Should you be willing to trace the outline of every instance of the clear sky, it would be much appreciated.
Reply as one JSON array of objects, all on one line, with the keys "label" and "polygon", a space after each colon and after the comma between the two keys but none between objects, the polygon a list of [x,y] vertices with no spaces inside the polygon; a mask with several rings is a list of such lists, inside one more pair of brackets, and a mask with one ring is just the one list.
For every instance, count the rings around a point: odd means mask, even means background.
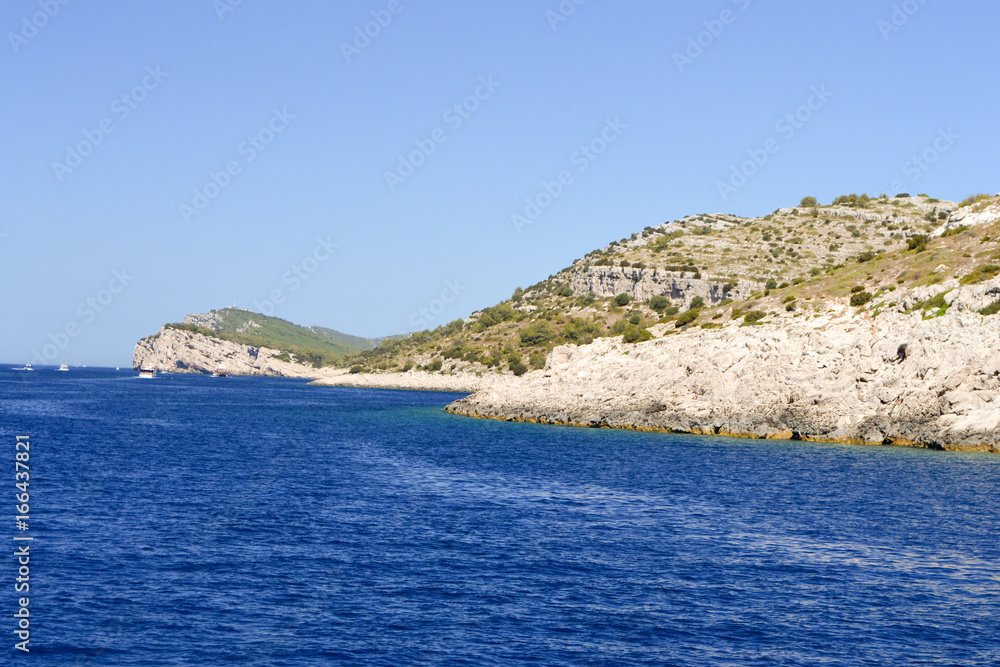
[{"label": "clear sky", "polygon": [[[363,336],[390,335],[466,316],[554,273],[591,250],[655,224],[705,211],[759,216],[813,194],[825,203],[844,193],[907,191],[951,199],[1000,190],[998,108],[1000,4],[992,0],[845,0],[838,2],[583,0],[270,2],[263,0],[90,1],[78,0],[7,0],[0,5],[0,130],[4,136],[0,156],[0,361],[128,366],[135,341],[186,315],[234,304]],[[450,304],[430,318],[419,314],[443,295]]]}]

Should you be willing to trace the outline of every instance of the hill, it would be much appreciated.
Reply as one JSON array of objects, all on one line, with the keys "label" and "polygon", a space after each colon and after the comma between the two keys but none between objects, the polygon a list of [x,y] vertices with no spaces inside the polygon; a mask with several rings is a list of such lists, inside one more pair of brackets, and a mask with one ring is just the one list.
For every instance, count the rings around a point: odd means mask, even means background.
[{"label": "hill", "polygon": [[884,197],[850,194],[823,206],[808,196],[796,207],[782,208],[757,219],[724,214],[702,214],[650,227],[592,252],[537,284],[515,291],[510,299],[438,328],[348,355],[340,362],[355,372],[380,373],[416,369],[448,373],[522,373],[545,366],[548,353],[561,344],[588,344],[598,338],[615,336],[631,344],[651,337],[650,329],[661,324],[668,335],[693,327],[711,329],[735,321],[776,313],[805,318],[827,311],[833,299],[849,299],[875,316],[899,303],[893,294],[975,275],[988,276],[996,260],[1000,198],[977,194],[960,204],[923,195]]},{"label": "hill", "polygon": [[218,365],[226,366],[231,373],[307,376],[315,376],[314,369],[337,366],[348,353],[372,349],[376,342],[320,327],[302,327],[283,319],[237,308],[225,308],[207,313],[187,315],[182,323],[167,323],[159,332],[140,341],[133,358],[133,366],[151,365],[165,371],[192,372],[212,372]]}]

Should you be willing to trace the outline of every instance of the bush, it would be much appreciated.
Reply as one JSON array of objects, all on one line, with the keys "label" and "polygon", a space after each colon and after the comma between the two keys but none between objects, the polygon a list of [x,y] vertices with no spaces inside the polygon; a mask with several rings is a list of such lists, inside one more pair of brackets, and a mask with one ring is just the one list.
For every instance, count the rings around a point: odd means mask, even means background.
[{"label": "bush", "polygon": [[628,318],[629,323],[635,325],[636,325],[640,324],[641,320],[641,316],[638,314],[634,314]]},{"label": "bush", "polygon": [[591,342],[602,333],[602,329],[600,325],[594,321],[581,319],[573,319],[563,328],[563,335],[567,340],[576,344],[587,344]]},{"label": "bush", "polygon": [[810,196],[805,196],[800,202],[800,207],[816,207],[818,204],[816,197]]},{"label": "bush", "polygon": [[990,195],[982,193],[978,193],[969,196],[965,199],[959,204],[959,208],[970,206],[985,200],[991,199]]},{"label": "bush", "polygon": [[653,338],[653,334],[646,329],[633,324],[630,324],[623,333],[623,342],[628,344],[646,341]]},{"label": "bush", "polygon": [[853,294],[850,299],[850,305],[855,307],[862,306],[870,301],[874,297],[871,293],[866,291],[862,291]]},{"label": "bush", "polygon": [[512,320],[517,317],[517,313],[511,305],[506,303],[502,303],[497,305],[483,310],[476,325],[480,331],[503,322]]},{"label": "bush", "polygon": [[664,311],[664,315],[668,316],[672,316],[677,314],[679,312],[679,308],[675,306],[671,306]]},{"label": "bush", "polygon": [[564,284],[560,284],[556,291],[556,295],[562,297],[573,297],[574,293],[571,287],[567,284],[563,283]]},{"label": "bush", "polygon": [[851,288],[850,293],[855,294],[864,291],[864,287],[860,285],[858,285]]},{"label": "bush", "polygon": [[436,359],[427,366],[427,370],[432,371],[440,371],[443,365],[443,361],[440,359]]},{"label": "bush", "polygon": [[631,301],[631,297],[626,293],[621,293],[616,296],[613,301],[616,306],[622,307],[628,305]]},{"label": "bush", "polygon": [[1000,267],[992,264],[986,264],[976,268],[976,269],[960,279],[960,284],[967,285],[974,284],[992,279],[1000,272]]},{"label": "bush", "polygon": [[648,302],[651,309],[656,312],[661,313],[669,307],[671,303],[669,299],[663,296],[654,296]]},{"label": "bush", "polygon": [[698,317],[701,311],[697,310],[689,310],[684,313],[676,320],[675,325],[676,328],[680,328],[688,325],[694,322]]},{"label": "bush", "polygon": [[759,310],[755,310],[747,313],[744,317],[744,324],[750,325],[758,323],[766,317],[766,312]]},{"label": "bush", "polygon": [[911,251],[922,252],[926,250],[929,239],[928,235],[916,235],[907,239],[907,249]]},{"label": "bush", "polygon": [[875,258],[876,254],[874,251],[866,250],[859,254],[857,258],[858,263],[864,263],[870,261]]},{"label": "bush", "polygon": [[772,290],[777,288],[778,284],[776,280],[773,279],[769,279],[764,287],[768,290]]},{"label": "bush", "polygon": [[611,332],[614,334],[622,334],[628,326],[628,322],[624,319],[619,319],[612,325]]},{"label": "bush", "polygon": [[526,347],[542,345],[556,339],[556,332],[548,322],[544,321],[540,321],[531,324],[520,332],[520,343],[522,347]]},{"label": "bush", "polygon": [[692,301],[689,310],[697,310],[705,307],[705,303],[704,299],[700,296],[696,296]]},{"label": "bush", "polygon": [[546,362],[547,356],[544,352],[540,351],[536,351],[531,354],[529,358],[529,363],[532,369],[539,369],[544,368]]},{"label": "bush", "polygon": [[508,360],[508,367],[515,376],[521,376],[528,372],[528,368],[519,357],[510,357]]},{"label": "bush", "polygon": [[1000,312],[1000,299],[987,306],[983,308],[978,311],[981,315],[987,316],[996,314],[996,313]]},{"label": "bush", "polygon": [[349,372],[352,374],[357,374],[362,373],[364,372],[364,368],[359,365],[355,365],[350,368]]}]

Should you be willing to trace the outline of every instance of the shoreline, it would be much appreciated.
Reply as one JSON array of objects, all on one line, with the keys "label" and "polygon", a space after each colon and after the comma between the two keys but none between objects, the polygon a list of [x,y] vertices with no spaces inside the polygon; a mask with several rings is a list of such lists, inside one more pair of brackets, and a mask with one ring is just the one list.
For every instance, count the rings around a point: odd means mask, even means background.
[{"label": "shoreline", "polygon": [[776,431],[766,435],[748,432],[739,432],[713,428],[705,429],[694,428],[683,429],[626,423],[609,423],[607,419],[597,422],[563,421],[540,417],[527,417],[496,414],[490,415],[464,409],[456,405],[465,399],[459,399],[443,409],[450,414],[475,419],[579,428],[602,429],[664,434],[730,438],[752,440],[778,440],[875,447],[902,447],[940,451],[972,453],[1000,453],[1000,448],[987,444],[964,446],[945,443],[929,443],[910,440],[902,437],[879,441],[871,441],[858,438],[830,438],[798,433],[791,431]]},{"label": "shoreline", "polygon": [[495,377],[486,375],[481,377],[474,374],[466,373],[451,375],[444,375],[422,371],[409,371],[405,373],[367,373],[351,374],[346,370],[332,376],[314,380],[308,385],[315,386],[385,389],[473,394],[493,383]]}]

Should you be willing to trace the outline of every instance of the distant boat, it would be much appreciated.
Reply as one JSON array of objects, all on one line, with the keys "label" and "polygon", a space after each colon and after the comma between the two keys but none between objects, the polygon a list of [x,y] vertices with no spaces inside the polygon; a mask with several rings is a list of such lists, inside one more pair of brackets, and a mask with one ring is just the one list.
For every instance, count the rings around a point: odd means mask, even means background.
[{"label": "distant boat", "polygon": [[64,359],[62,363],[56,370],[62,372],[67,372],[70,370],[68,366],[65,361]]},{"label": "distant boat", "polygon": [[138,377],[143,378],[151,378],[149,379],[155,378],[156,372],[155,374],[155,369],[144,366],[140,368],[140,372]]},{"label": "distant boat", "polygon": [[32,368],[30,363],[26,363],[23,367],[18,368],[14,368],[11,370],[20,371],[32,371],[36,370]]}]

